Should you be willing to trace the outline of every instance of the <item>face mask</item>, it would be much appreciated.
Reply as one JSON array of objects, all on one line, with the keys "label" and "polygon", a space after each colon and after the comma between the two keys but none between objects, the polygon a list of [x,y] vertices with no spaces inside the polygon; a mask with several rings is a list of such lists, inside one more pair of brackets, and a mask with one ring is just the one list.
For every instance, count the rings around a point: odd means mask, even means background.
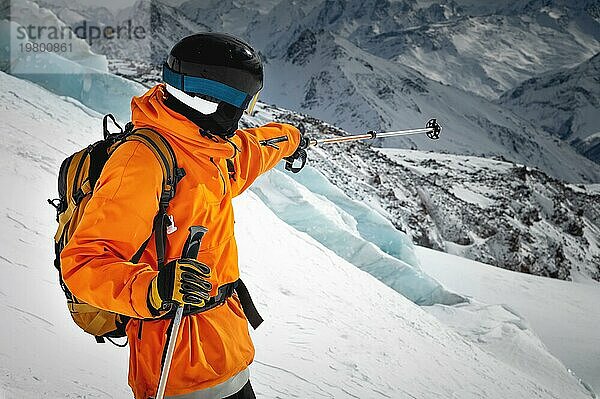
[{"label": "face mask", "polygon": [[212,102],[202,98],[198,96],[193,96],[189,95],[178,89],[166,83],[166,88],[167,92],[189,107],[205,115],[208,115],[216,112],[219,104],[216,102]]}]

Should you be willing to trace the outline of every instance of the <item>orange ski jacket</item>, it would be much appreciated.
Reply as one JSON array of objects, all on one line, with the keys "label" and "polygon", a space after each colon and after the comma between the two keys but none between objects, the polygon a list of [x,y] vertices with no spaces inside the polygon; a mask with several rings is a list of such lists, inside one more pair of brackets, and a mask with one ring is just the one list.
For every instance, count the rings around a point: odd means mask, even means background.
[{"label": "orange ski jacket", "polygon": [[[153,152],[142,143],[126,142],[117,148],[104,167],[81,221],[61,255],[62,275],[67,286],[75,296],[97,307],[133,317],[126,327],[130,348],[129,383],[137,399],[145,399],[155,394],[160,374],[162,353],[170,320],[141,321],[136,319],[152,317],[147,305],[147,292],[150,282],[157,274],[156,250],[153,236],[139,261],[136,265],[129,261],[149,236],[158,207],[162,181],[161,167]],[[171,145],[176,155],[179,166],[185,169],[186,174],[177,186],[177,192],[167,211],[178,229],[169,235],[165,262],[179,258],[191,224],[206,226],[208,231],[201,244],[198,260],[212,267],[213,296],[219,286],[236,281],[239,277],[237,248],[234,236],[234,215],[231,199],[246,190],[258,176],[272,168],[284,157],[291,155],[298,148],[300,133],[296,128],[288,124],[271,123],[258,128],[239,130],[231,140],[241,151],[236,151],[232,145],[220,139],[216,142],[200,135],[197,125],[163,105],[164,85],[157,85],[142,96],[132,98],[132,120],[136,127],[150,127],[162,134]],[[222,305],[208,311],[185,317],[181,324],[166,390],[166,396],[185,394],[213,386],[225,381],[246,368],[253,361],[254,349],[248,330],[248,324],[238,299],[234,294]],[[286,136],[274,147],[260,141]],[[232,159],[236,173],[229,174],[226,159]]]}]

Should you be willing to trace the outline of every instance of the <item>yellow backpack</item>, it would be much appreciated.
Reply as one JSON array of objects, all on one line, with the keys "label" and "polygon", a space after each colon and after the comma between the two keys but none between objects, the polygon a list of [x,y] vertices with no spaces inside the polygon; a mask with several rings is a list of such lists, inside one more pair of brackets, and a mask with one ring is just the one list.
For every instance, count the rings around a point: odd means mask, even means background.
[{"label": "yellow backpack", "polygon": [[[176,185],[185,174],[184,170],[178,167],[175,155],[167,140],[154,130],[146,128],[135,129],[130,121],[123,130],[112,115],[108,114],[103,119],[103,127],[104,139],[90,145],[65,159],[61,165],[58,178],[58,188],[59,198],[47,201],[56,208],[58,228],[54,238],[56,256],[54,264],[59,273],[59,281],[67,300],[68,308],[75,323],[85,331],[95,336],[98,343],[104,342],[104,338],[119,346],[128,345],[115,343],[111,338],[125,337],[125,326],[130,318],[110,311],[97,308],[78,299],[69,290],[62,278],[60,259],[60,253],[68,242],[80,221],[86,206],[93,193],[94,187],[106,162],[117,147],[124,142],[132,140],[142,142],[154,152],[163,169],[163,184],[159,210],[153,222],[153,230],[155,234],[158,263],[159,267],[164,264],[166,241],[166,229],[170,223],[166,210],[176,191]],[[130,261],[134,263],[138,262],[150,238],[147,239]],[[120,132],[110,133],[107,126],[109,117]]]}]

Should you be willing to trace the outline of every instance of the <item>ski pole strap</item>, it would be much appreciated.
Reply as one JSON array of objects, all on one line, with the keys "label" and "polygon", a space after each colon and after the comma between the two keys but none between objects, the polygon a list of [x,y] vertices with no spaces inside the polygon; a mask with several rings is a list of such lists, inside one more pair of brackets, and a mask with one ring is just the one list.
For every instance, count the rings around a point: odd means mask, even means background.
[{"label": "ski pole strap", "polygon": [[[303,149],[298,149],[292,156],[285,158],[285,169],[293,173],[297,173],[302,170],[305,165],[307,161],[307,152]],[[294,167],[294,163],[296,159],[300,159],[301,163],[299,167]]]}]

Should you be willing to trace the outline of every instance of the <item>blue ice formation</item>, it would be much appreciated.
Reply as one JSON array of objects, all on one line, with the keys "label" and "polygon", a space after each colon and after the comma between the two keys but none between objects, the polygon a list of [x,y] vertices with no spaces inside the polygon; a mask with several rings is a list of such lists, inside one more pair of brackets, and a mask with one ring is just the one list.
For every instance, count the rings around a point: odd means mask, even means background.
[{"label": "blue ice formation", "polygon": [[[450,305],[466,301],[463,297],[448,291],[438,282],[420,270],[413,246],[404,234],[394,229],[390,222],[365,205],[350,199],[316,170],[308,166],[294,178],[277,170],[270,171],[253,184],[252,189],[277,216],[298,230],[306,233],[341,257],[378,279],[388,286],[419,305],[445,304]],[[386,253],[388,249],[393,255]]]}]

